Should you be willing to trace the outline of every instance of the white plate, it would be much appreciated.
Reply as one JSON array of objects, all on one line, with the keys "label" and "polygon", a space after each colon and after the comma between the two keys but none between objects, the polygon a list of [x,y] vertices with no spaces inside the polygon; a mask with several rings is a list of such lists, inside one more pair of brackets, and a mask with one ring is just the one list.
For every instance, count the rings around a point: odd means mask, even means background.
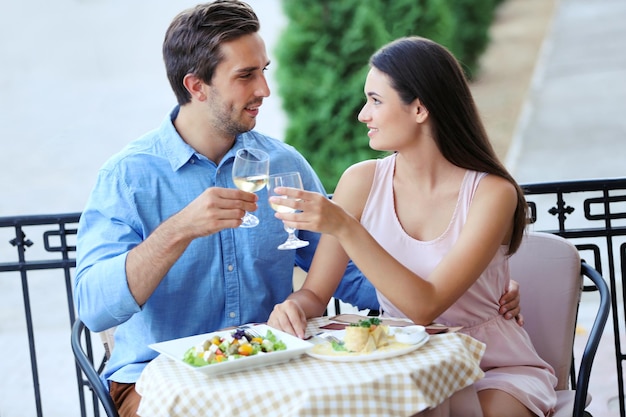
[{"label": "white plate", "polygon": [[190,348],[201,344],[206,340],[214,336],[225,336],[233,333],[234,330],[221,331],[181,338],[149,345],[150,348],[168,357],[184,366],[194,370],[199,371],[207,375],[215,375],[251,369],[287,361],[300,356],[315,345],[276,329],[270,327],[266,325],[255,325],[249,327],[264,337],[269,329],[277,338],[285,343],[288,349],[284,350],[260,354],[208,365],[200,367],[193,366],[183,361],[183,357],[186,351]]},{"label": "white plate", "polygon": [[[308,355],[318,359],[337,362],[356,362],[376,360],[400,356],[416,350],[425,344],[429,340],[429,336],[422,326],[421,332],[418,330],[421,336],[415,344],[398,344],[389,348],[379,349],[369,353],[362,353],[342,352],[332,351],[327,348],[332,344],[326,341],[315,344],[320,346],[306,352]],[[346,330],[339,330],[337,331],[327,332],[340,339],[343,339]],[[393,334],[393,328],[390,328],[390,334]],[[318,349],[321,350],[332,353],[319,352]]]}]

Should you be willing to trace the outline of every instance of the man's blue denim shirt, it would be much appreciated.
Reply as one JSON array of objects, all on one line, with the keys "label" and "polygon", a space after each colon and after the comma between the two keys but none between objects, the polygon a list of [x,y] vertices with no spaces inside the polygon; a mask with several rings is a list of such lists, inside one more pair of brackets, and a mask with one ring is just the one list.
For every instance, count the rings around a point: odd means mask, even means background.
[{"label": "man's blue denim shirt", "polygon": [[[270,156],[270,173],[297,171],[301,173],[305,190],[326,193],[310,165],[293,147],[254,131],[239,135],[234,145],[218,165],[198,153],[179,136],[172,122],[178,114],[177,106],[158,128],[133,142],[105,163],[99,171],[95,185],[80,220],[77,241],[77,262],[75,288],[75,299],[79,316],[92,331],[101,331],[116,326],[115,346],[103,378],[123,382],[135,382],[144,366],[158,354],[147,346],[152,343],[216,330],[245,323],[266,321],[275,304],[284,300],[292,291],[293,265],[308,270],[319,238],[318,234],[299,230],[300,237],[311,242],[310,246],[296,250],[279,251],[276,247],[287,238],[282,222],[276,218],[267,201],[267,189],[258,191],[258,210],[254,213],[260,220],[259,227],[226,229],[218,233],[194,240],[170,270],[144,306],[138,306],[127,286],[125,268],[126,254],[145,239],[165,220],[182,209],[209,187],[235,188],[231,173],[235,152],[242,147],[263,148]],[[372,304],[376,302],[371,284],[362,278],[359,271],[351,265],[337,295],[345,288],[347,302]],[[361,292],[364,299],[357,300]]]}]

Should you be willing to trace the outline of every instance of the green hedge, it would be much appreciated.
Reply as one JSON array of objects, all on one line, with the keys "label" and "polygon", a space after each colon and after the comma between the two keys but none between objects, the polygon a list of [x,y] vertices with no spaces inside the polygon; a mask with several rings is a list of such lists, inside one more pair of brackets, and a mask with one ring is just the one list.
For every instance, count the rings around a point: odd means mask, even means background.
[{"label": "green hedge", "polygon": [[329,192],[333,192],[340,175],[350,165],[361,160],[382,156],[369,148],[365,126],[358,122],[357,116],[364,102],[363,86],[368,67],[368,59],[379,47],[398,37],[416,35],[427,37],[447,46],[463,64],[469,77],[476,71],[478,60],[488,42],[488,32],[497,0],[315,0],[308,2],[296,0],[283,0],[283,9],[288,19],[288,24],[276,47],[278,91],[288,118],[285,141],[295,146],[311,163]]}]

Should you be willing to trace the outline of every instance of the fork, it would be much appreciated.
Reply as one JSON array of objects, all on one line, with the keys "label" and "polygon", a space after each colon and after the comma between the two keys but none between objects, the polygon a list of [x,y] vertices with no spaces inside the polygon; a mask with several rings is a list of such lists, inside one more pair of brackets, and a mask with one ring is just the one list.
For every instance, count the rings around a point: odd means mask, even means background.
[{"label": "fork", "polygon": [[317,335],[316,335],[330,342],[335,342],[341,344],[342,342],[341,340],[331,334],[327,333],[321,333]]},{"label": "fork", "polygon": [[246,336],[246,337],[250,336],[252,338],[261,338],[262,340],[262,337],[258,332],[254,330],[250,327],[243,327],[245,328],[241,328]]}]

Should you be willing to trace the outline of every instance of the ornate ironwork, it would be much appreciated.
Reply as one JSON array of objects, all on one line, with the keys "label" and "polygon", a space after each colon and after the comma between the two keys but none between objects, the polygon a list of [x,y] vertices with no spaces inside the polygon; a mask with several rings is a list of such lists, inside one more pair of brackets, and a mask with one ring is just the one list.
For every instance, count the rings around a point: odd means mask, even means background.
[{"label": "ornate ironwork", "polygon": [[[611,293],[611,298],[618,397],[621,417],[625,417],[623,362],[626,358],[623,348],[622,331],[626,324],[626,311],[624,307],[626,292],[622,284],[626,281],[626,216],[626,177],[616,179],[601,179],[528,184],[523,186],[530,209],[530,220],[535,230],[553,233],[571,240],[576,246],[583,257],[609,282]],[[585,285],[585,290],[590,291],[594,290],[595,286]]]},{"label": "ornate ironwork", "polygon": [[[556,234],[571,240],[581,253],[582,257],[608,280],[610,284],[618,391],[621,417],[626,417],[625,413],[622,363],[626,358],[623,348],[620,329],[625,327],[626,315],[623,302],[626,292],[621,285],[626,279],[626,178],[539,183],[523,185],[530,210],[530,220],[534,229]],[[20,272],[29,343],[37,417],[43,416],[41,400],[38,371],[28,285],[28,271],[56,268],[64,273],[70,326],[75,320],[70,273],[75,266],[75,246],[71,244],[70,237],[76,234],[76,225],[81,213],[69,213],[54,215],[0,217],[0,233],[13,229],[12,235],[8,242],[14,250],[17,261],[0,263],[0,272]],[[79,389],[81,416],[87,416],[84,389],[87,384],[77,366],[76,373]],[[26,249],[33,256],[42,251],[53,258],[27,259]],[[97,397],[92,393],[95,417],[99,415]],[[585,285],[586,291],[595,290],[593,285]],[[0,255],[4,256],[5,251],[0,246]],[[41,239],[35,238],[36,233],[40,233]]]},{"label": "ornate ironwork", "polygon": [[[3,259],[15,259],[15,261],[0,262],[0,272],[18,272],[21,280],[23,301],[25,314],[36,410],[38,417],[43,417],[43,412],[39,373],[36,351],[36,341],[31,304],[31,294],[29,288],[29,272],[37,270],[58,270],[62,272],[65,286],[67,307],[70,326],[75,322],[75,314],[72,291],[72,280],[71,273],[76,264],[75,257],[76,246],[70,243],[70,237],[77,233],[77,224],[81,213],[67,213],[67,214],[0,217],[0,236],[4,237],[8,235],[13,237],[8,240],[14,251],[14,255],[10,255],[11,250],[0,247],[0,254]],[[81,416],[87,416],[86,401],[84,387],[88,386],[81,373],[80,369],[76,365],[76,378],[78,387]],[[100,412],[96,396],[92,394],[93,416],[98,417]],[[91,350],[90,338],[87,333],[88,346]],[[26,251],[29,247],[28,257]]]}]

